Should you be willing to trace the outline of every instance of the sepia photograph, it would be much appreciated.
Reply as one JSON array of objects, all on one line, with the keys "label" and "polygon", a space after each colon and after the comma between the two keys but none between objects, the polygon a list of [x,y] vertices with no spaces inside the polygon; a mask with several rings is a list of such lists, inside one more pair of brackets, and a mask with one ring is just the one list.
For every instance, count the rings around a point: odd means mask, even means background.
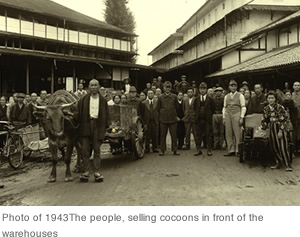
[{"label": "sepia photograph", "polygon": [[[300,0],[49,0],[0,0],[0,206],[236,206],[300,206],[300,163]],[[143,213],[138,218],[147,219]]]}]

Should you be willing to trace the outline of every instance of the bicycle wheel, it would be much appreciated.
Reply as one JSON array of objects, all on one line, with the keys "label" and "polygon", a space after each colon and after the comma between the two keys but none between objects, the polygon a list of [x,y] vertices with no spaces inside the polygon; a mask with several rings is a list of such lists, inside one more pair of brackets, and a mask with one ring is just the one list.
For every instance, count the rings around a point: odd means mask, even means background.
[{"label": "bicycle wheel", "polygon": [[16,169],[20,167],[23,161],[23,141],[21,137],[17,135],[15,136],[9,137],[7,143],[7,154],[9,163],[12,168]]}]

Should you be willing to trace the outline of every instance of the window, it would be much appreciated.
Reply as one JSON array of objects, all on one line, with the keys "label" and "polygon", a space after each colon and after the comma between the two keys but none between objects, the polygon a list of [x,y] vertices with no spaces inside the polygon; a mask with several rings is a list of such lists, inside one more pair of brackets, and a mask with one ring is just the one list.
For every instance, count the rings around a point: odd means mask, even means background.
[{"label": "window", "polygon": [[225,8],[225,3],[223,3],[223,11]]}]

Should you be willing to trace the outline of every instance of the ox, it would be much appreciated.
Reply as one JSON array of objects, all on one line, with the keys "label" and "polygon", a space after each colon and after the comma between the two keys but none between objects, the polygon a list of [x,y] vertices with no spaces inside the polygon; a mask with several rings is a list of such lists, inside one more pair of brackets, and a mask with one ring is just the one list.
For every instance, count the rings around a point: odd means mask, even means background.
[{"label": "ox", "polygon": [[[34,106],[38,111],[34,112],[35,116],[41,119],[44,128],[48,136],[49,149],[51,153],[53,165],[51,173],[48,182],[56,182],[56,167],[59,159],[58,156],[58,150],[60,150],[65,161],[66,165],[66,171],[65,182],[69,182],[73,181],[73,180],[70,168],[71,158],[74,147],[75,146],[77,150],[77,156],[81,156],[81,149],[80,145],[78,141],[77,133],[77,129],[74,122],[70,108],[74,103],[67,104],[58,104],[43,106]],[[66,152],[63,151],[66,146]]]}]

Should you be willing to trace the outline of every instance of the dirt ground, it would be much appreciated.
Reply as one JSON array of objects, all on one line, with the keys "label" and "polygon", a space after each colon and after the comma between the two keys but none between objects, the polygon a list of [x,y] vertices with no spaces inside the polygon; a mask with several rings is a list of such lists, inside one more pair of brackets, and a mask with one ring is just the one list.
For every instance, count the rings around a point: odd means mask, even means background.
[{"label": "dirt ground", "polygon": [[[21,169],[14,171],[5,162],[0,168],[0,184],[4,184],[6,188],[0,189],[0,205],[17,205],[32,206],[71,205],[88,206],[92,205],[107,206],[143,205],[147,206],[166,205],[195,205],[200,206],[213,205],[276,205],[280,206],[293,205],[300,205],[300,158],[295,158],[293,162],[294,172],[287,172],[283,170],[273,170],[269,168],[272,162],[250,161],[240,164],[238,157],[224,157],[225,151],[214,151],[212,157],[207,157],[204,149],[204,156],[194,157],[195,149],[188,151],[180,151],[181,155],[176,157],[169,151],[163,158],[153,153],[148,154],[141,160],[136,160],[130,156],[114,156],[107,152],[108,147],[104,144],[103,149],[101,172],[104,176],[104,183],[95,183],[93,179],[86,183],[79,183],[79,174],[73,174],[74,181],[70,183],[64,183],[65,166],[62,160],[59,164],[57,182],[49,184],[47,180],[51,170],[51,163],[49,159],[42,160],[36,155],[26,161]],[[74,168],[76,156],[74,156],[72,166]]]}]

